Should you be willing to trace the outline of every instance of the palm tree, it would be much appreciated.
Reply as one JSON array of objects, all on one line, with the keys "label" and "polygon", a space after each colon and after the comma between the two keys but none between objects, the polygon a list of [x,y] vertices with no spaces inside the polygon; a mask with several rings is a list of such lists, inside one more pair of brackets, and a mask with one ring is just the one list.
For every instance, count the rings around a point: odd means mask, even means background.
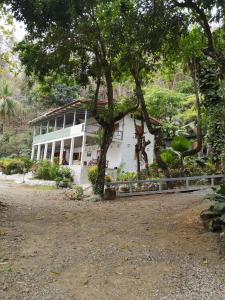
[{"label": "palm tree", "polygon": [[14,116],[15,116],[18,106],[18,102],[12,98],[12,94],[10,90],[9,85],[7,82],[3,82],[0,86],[0,122],[2,129],[2,133],[4,133],[4,125],[6,121],[7,120]]}]

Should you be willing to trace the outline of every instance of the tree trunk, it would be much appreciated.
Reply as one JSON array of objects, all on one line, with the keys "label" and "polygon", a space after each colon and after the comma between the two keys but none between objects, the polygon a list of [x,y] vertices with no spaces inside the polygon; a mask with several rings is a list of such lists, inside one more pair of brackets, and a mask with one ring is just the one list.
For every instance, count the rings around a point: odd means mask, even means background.
[{"label": "tree trunk", "polygon": [[112,141],[114,130],[114,124],[109,124],[111,125],[107,125],[103,126],[103,138],[101,142],[100,155],[98,161],[98,174],[95,187],[95,193],[103,197],[104,193],[105,172],[106,168],[106,158],[108,149]]}]

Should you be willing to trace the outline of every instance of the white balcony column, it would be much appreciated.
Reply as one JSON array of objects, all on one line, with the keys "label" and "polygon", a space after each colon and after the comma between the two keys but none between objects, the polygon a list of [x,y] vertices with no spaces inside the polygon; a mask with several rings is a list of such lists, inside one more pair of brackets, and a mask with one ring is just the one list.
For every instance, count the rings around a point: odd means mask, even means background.
[{"label": "white balcony column", "polygon": [[73,126],[77,125],[76,124],[76,111],[74,111],[74,113]]},{"label": "white balcony column", "polygon": [[42,124],[40,124],[40,136],[42,133]]},{"label": "white balcony column", "polygon": [[61,165],[62,165],[63,159],[64,145],[64,140],[61,140],[60,150],[59,163]]},{"label": "white balcony column", "polygon": [[33,129],[33,136],[36,136],[36,126],[34,126]]},{"label": "white balcony column", "polygon": [[34,158],[35,146],[33,144],[32,146],[31,159],[32,160],[34,160]]},{"label": "white balcony column", "polygon": [[71,141],[70,149],[69,162],[70,167],[73,163],[73,158],[74,146],[75,138],[72,138]]},{"label": "white balcony column", "polygon": [[51,157],[51,161],[53,164],[54,160],[55,148],[55,144],[57,143],[53,142],[52,145]]},{"label": "white balcony column", "polygon": [[46,133],[49,133],[49,120],[47,123]]},{"label": "white balcony column", "polygon": [[84,156],[85,150],[86,146],[85,148],[86,144],[86,135],[84,131],[83,140],[82,146],[81,157],[81,166],[83,166],[84,162]]},{"label": "white balcony column", "polygon": [[66,114],[64,112],[63,124],[63,128],[67,127],[66,126]]},{"label": "white balcony column", "polygon": [[57,127],[57,116],[55,119],[54,131],[56,131]]},{"label": "white balcony column", "polygon": [[37,153],[37,161],[41,160],[40,159],[40,156],[41,152],[40,154],[41,150],[41,146],[39,143]]},{"label": "white balcony column", "polygon": [[44,153],[43,160],[46,160],[47,156],[48,143],[45,143]]},{"label": "white balcony column", "polygon": [[86,132],[87,118],[87,112],[88,114],[87,110],[85,110],[85,114],[84,127],[84,132]]}]

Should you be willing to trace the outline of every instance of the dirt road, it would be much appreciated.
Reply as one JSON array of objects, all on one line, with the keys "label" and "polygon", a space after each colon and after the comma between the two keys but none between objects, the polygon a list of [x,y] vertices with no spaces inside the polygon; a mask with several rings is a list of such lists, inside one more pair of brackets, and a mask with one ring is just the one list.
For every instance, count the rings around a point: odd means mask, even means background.
[{"label": "dirt road", "polygon": [[0,201],[7,204],[7,208],[0,208],[0,299],[59,300],[84,300],[112,300],[187,299],[225,299],[225,261],[219,256],[216,244],[217,236],[204,231],[199,220],[199,212],[209,204],[201,201],[202,196],[191,194],[163,195],[150,196],[99,203],[74,202],[64,199],[63,194],[57,191],[39,191],[32,188],[20,187],[12,184],[0,182]]}]

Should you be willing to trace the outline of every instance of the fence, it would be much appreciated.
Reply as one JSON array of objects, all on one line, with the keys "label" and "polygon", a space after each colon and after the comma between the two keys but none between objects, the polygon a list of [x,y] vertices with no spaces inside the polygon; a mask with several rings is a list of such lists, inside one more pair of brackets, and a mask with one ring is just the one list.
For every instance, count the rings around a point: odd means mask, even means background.
[{"label": "fence", "polygon": [[154,179],[150,180],[128,181],[114,182],[106,183],[106,186],[112,188],[116,190],[117,197],[124,197],[142,195],[153,194],[168,193],[172,193],[194,191],[208,188],[219,184],[225,182],[225,174],[220,174],[222,175],[200,176],[186,177],[172,178]]}]

